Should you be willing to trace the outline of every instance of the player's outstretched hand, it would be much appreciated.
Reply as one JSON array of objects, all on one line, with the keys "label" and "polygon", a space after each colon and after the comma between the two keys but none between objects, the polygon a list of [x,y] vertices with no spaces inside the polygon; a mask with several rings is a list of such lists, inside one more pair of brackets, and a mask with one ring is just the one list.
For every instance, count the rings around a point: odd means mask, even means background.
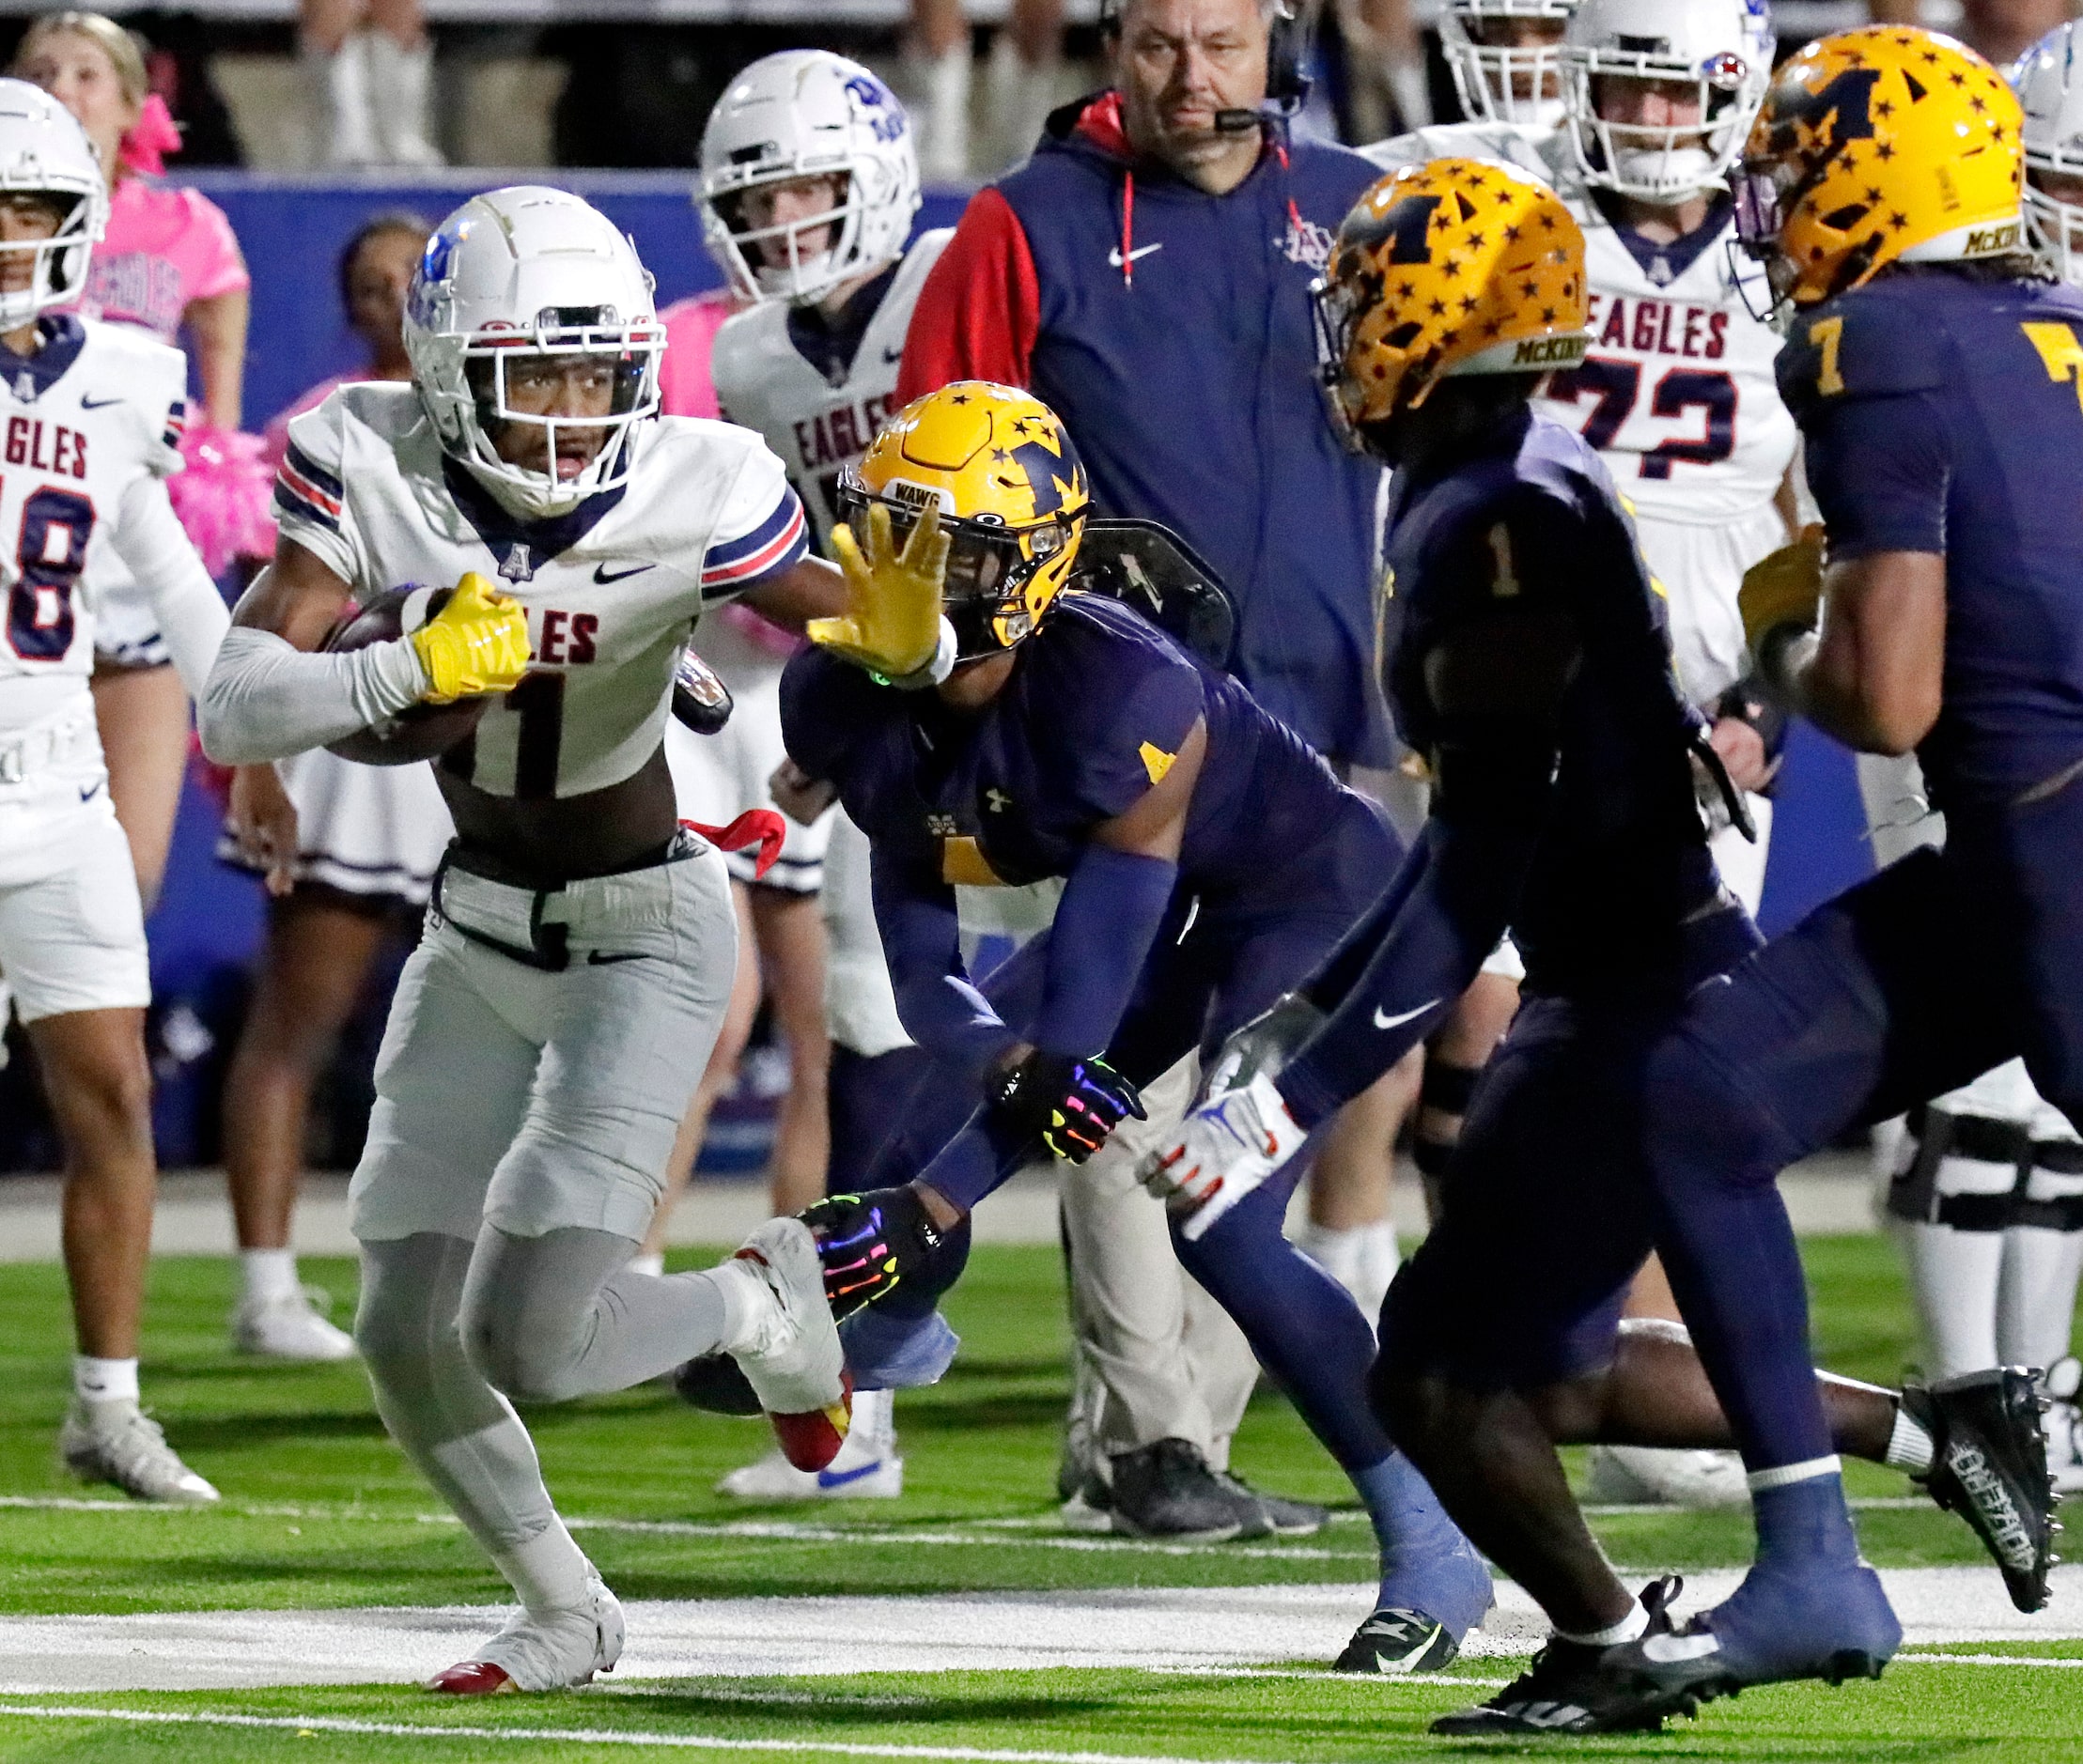
[{"label": "player's outstretched hand", "polygon": [[940,1249],[945,1237],[914,1187],[907,1185],[827,1198],[795,1215],[811,1229],[820,1260],[827,1300],[834,1319],[840,1321],[881,1298]]},{"label": "player's outstretched hand", "polygon": [[1039,1137],[1052,1154],[1080,1165],[1096,1153],[1125,1118],[1147,1119],[1136,1087],[1099,1059],[1076,1060],[1035,1049],[1007,1068],[991,1083],[990,1101],[994,1110],[1023,1131]]},{"label": "player's outstretched hand", "polygon": [[1745,573],[1738,596],[1747,642],[1754,656],[1764,634],[1784,625],[1809,630],[1816,624],[1823,594],[1825,529],[1812,523],[1794,541],[1764,557]]},{"label": "player's outstretched hand", "polygon": [[864,534],[856,534],[847,522],[833,529],[832,546],[845,579],[847,609],[842,616],[811,620],[805,628],[811,641],[886,678],[898,680],[932,666],[940,646],[942,596],[950,538],[937,519],[916,520],[900,553],[894,543],[889,508],[872,503],[866,513]]},{"label": "player's outstretched hand", "polygon": [[462,698],[507,692],[526,674],[531,658],[525,613],[515,599],[494,589],[482,574],[466,572],[441,610],[409,638],[430,681],[424,701],[441,705]]},{"label": "player's outstretched hand", "polygon": [[282,898],[293,891],[299,843],[299,816],[272,763],[233,768],[226,826],[244,861],[262,872],[270,897]]},{"label": "player's outstretched hand", "polygon": [[1295,1120],[1272,1079],[1261,1072],[1246,1086],[1214,1094],[1187,1116],[1170,1141],[1145,1158],[1137,1172],[1145,1188],[1164,1202],[1173,1220],[1189,1242],[1197,1240],[1296,1154],[1308,1136]]}]

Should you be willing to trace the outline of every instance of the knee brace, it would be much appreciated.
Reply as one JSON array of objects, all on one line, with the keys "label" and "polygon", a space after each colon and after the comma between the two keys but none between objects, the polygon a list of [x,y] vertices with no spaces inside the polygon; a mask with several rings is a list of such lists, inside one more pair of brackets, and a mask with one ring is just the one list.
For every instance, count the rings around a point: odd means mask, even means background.
[{"label": "knee brace", "polygon": [[[1908,1128],[1915,1151],[1889,1184],[1886,1209],[1894,1218],[1970,1232],[2001,1232],[2017,1222],[2020,1206],[2026,1204],[2038,1152],[2025,1124],[1990,1116],[1966,1114],[1926,1106],[1912,1112]],[[2061,1155],[2083,1169],[2083,1147],[2073,1147]],[[2078,1211],[2076,1226],[2057,1226],[2053,1229],[2083,1228],[2083,1211]],[[2055,1156],[2059,1148],[2050,1142],[2048,1155]]]}]

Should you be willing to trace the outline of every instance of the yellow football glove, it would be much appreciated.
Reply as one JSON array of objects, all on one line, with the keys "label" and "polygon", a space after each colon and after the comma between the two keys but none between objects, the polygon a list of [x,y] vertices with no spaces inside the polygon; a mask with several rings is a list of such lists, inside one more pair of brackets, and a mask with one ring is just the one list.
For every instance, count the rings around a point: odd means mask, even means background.
[{"label": "yellow football glove", "polygon": [[517,601],[493,588],[483,575],[466,572],[441,611],[409,637],[430,682],[423,702],[443,705],[461,698],[509,691],[527,672],[532,658],[525,614]]},{"label": "yellow football glove", "polygon": [[1808,629],[1816,625],[1823,594],[1825,529],[1813,523],[1804,529],[1798,538],[1764,558],[1745,573],[1738,596],[1747,642],[1754,655],[1764,633],[1786,624]]},{"label": "yellow football glove", "polygon": [[833,528],[832,542],[846,582],[847,611],[842,616],[809,621],[806,629],[811,641],[887,679],[901,679],[933,663],[940,645],[943,583],[951,541],[937,518],[919,518],[899,553],[894,546],[889,508],[878,503],[867,508],[864,545],[845,522]]}]

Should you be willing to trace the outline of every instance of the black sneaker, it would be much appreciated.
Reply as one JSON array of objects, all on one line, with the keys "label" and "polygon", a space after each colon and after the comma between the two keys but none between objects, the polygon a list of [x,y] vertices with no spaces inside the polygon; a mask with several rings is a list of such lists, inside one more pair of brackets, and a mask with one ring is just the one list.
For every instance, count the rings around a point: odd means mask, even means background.
[{"label": "black sneaker", "polygon": [[1252,1538],[1271,1536],[1298,1538],[1314,1536],[1328,1524],[1329,1511],[1322,1506],[1275,1495],[1253,1489],[1231,1471],[1213,1471],[1214,1478],[1249,1509],[1241,1537]]},{"label": "black sneaker", "polygon": [[1381,1607],[1373,1612],[1361,1624],[1332,1664],[1334,1671],[1358,1674],[1393,1675],[1441,1670],[1459,1655],[1458,1641],[1438,1622],[1424,1612],[1400,1607]]},{"label": "black sneaker", "polygon": [[1966,1374],[1932,1385],[1905,1384],[1900,1399],[1904,1411],[1932,1435],[1935,1452],[1934,1467],[1920,1479],[1940,1508],[1959,1513],[1976,1532],[1998,1566],[2014,1607],[2033,1613],[2048,1603],[2056,1500],[2048,1470],[2036,1372],[2021,1368],[1998,1368]]},{"label": "black sneaker", "polygon": [[1111,1500],[1113,1531],[1130,1536],[1189,1541],[1220,1542],[1235,1539],[1243,1531],[1248,1518],[1256,1519],[1255,1499],[1248,1505],[1216,1478],[1200,1450],[1185,1439],[1166,1438],[1140,1449],[1111,1456]]},{"label": "black sneaker", "polygon": [[[1682,1701],[1651,1694],[1630,1676],[1613,1671],[1609,1659],[1619,1648],[1588,1646],[1554,1636],[1533,1660],[1531,1669],[1485,1702],[1441,1716],[1431,1725],[1432,1733],[1460,1737],[1500,1735],[1515,1736],[1660,1731],[1668,1714],[1692,1712]],[[1648,1634],[1671,1633],[1668,1605],[1683,1586],[1679,1577],[1668,1576],[1644,1588],[1640,1598],[1651,1620]]]}]

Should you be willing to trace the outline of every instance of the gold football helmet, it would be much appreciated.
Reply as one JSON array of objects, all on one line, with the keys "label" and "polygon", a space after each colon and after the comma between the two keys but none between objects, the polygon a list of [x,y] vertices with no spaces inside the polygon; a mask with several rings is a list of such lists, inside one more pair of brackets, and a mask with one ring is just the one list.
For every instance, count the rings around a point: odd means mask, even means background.
[{"label": "gold football helmet", "polygon": [[1912,27],[1878,26],[1840,33],[1812,42],[1780,69],[1751,132],[1735,187],[1738,230],[1747,251],[1765,264],[1776,302],[1810,306],[1860,286],[1887,264],[1961,261],[2003,256],[2024,250],[2022,110],[2007,82],[1987,61],[1951,38]]},{"label": "gold football helmet", "polygon": [[1370,187],[1342,224],[1325,276],[1313,288],[1319,371],[1334,426],[1354,451],[1363,451],[1361,429],[1422,404],[1441,379],[1465,375],[1535,373],[1578,365],[1588,346],[1583,237],[1578,223],[1550,187],[1518,169],[1468,159],[1444,159],[1403,169]]},{"label": "gold football helmet", "polygon": [[1062,423],[1049,408],[1022,389],[972,379],[954,383],[910,403],[885,424],[862,462],[844,471],[836,498],[840,513],[853,528],[873,503],[887,505],[899,545],[924,510],[935,510],[951,541],[944,588],[945,611],[957,636],[957,659],[973,659],[1013,646],[1031,635],[1072,573],[1091,503],[1086,474]]}]

